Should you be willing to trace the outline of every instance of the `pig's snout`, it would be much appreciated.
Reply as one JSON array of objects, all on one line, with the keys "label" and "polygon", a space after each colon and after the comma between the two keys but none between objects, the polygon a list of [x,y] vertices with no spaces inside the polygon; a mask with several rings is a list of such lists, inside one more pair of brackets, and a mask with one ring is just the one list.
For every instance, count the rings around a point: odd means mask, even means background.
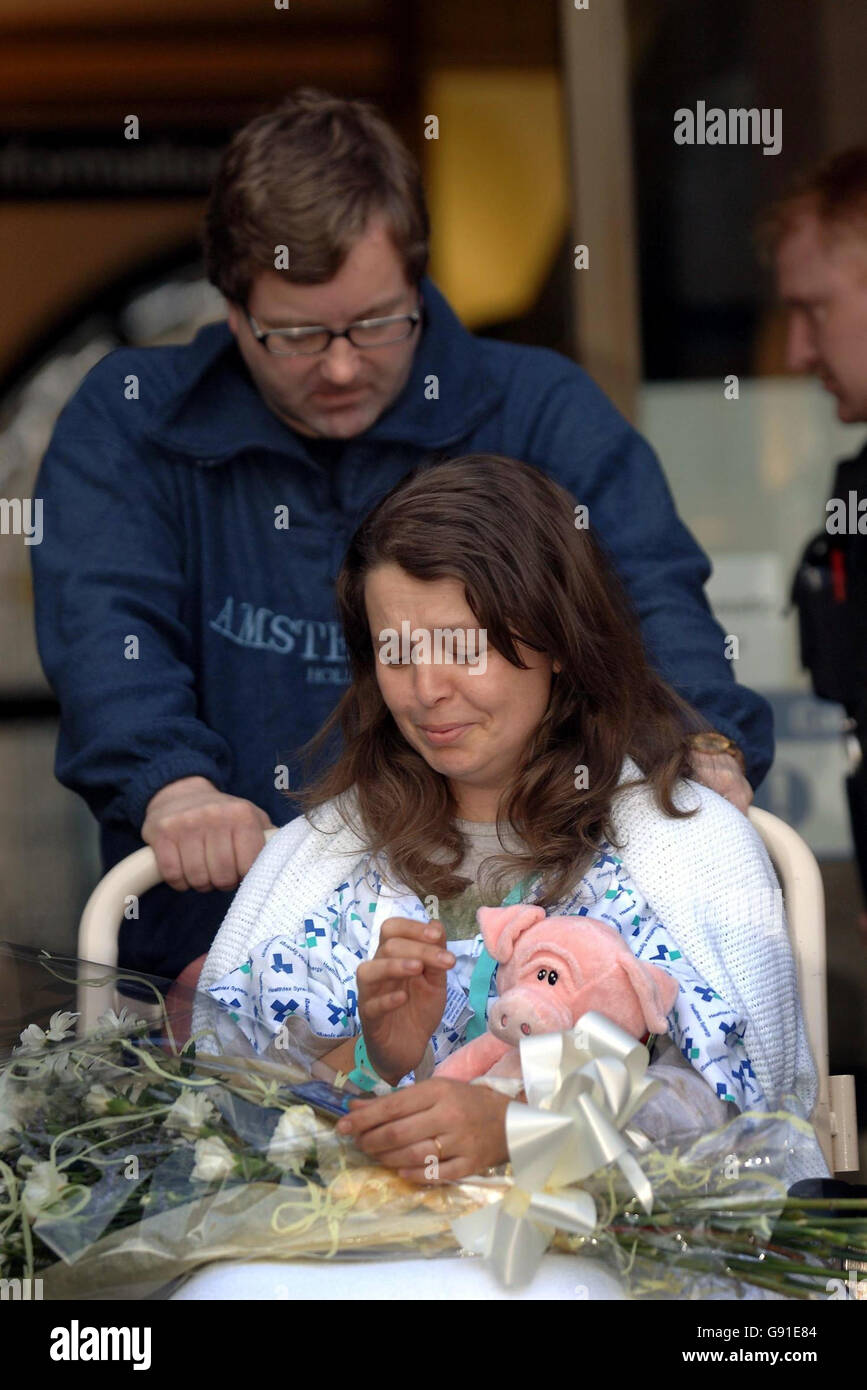
[{"label": "pig's snout", "polygon": [[[527,1036],[531,1034],[532,1030],[531,1025],[525,1021],[522,1021],[519,1026],[521,1033]],[[502,1013],[500,1020],[500,1024],[503,1030],[506,1031],[508,1027],[508,1014]]]},{"label": "pig's snout", "polygon": [[501,996],[491,1014],[490,1029],[497,1037],[513,1046],[518,1046],[522,1037],[565,1030],[571,1025],[571,1017],[565,1003],[555,1000],[549,986],[544,994],[532,989],[514,989]]}]

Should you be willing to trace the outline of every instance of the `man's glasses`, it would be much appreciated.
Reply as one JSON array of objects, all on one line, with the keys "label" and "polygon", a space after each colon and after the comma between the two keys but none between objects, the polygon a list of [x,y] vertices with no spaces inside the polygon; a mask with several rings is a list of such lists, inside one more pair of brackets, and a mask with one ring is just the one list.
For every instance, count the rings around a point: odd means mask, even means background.
[{"label": "man's glasses", "polygon": [[339,332],[318,325],[314,326],[268,330],[262,330],[246,308],[246,316],[256,339],[272,354],[289,356],[312,355],[326,351],[334,338],[346,337],[356,348],[376,348],[407,339],[411,336],[421,317],[420,307],[406,314],[375,318],[358,321]]}]

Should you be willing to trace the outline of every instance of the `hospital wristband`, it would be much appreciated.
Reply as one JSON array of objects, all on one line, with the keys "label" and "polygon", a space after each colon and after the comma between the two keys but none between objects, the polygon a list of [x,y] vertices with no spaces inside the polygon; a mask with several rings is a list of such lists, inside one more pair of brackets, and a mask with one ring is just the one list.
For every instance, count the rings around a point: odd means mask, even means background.
[{"label": "hospital wristband", "polygon": [[363,1033],[359,1033],[356,1040],[354,1054],[355,1068],[350,1074],[348,1080],[363,1090],[369,1092],[384,1084],[389,1086],[391,1090],[398,1089],[383,1080],[374,1069],[369,1059]]},{"label": "hospital wristband", "polygon": [[[357,1086],[367,1091],[373,1090],[377,1085],[388,1084],[376,1072],[369,1059],[363,1035],[361,1032],[357,1038],[354,1052],[355,1068],[347,1079]],[[432,1045],[429,1041],[422,1058],[414,1072],[415,1081],[428,1079],[433,1075],[435,1063]],[[397,1090],[396,1086],[391,1086],[390,1090]]]}]

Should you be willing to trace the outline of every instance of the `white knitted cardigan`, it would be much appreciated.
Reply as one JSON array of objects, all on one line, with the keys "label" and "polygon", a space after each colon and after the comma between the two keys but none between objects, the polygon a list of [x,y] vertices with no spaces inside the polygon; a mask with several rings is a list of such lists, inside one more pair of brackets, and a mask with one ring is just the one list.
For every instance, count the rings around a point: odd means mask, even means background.
[{"label": "white knitted cardigan", "polygon": [[[690,963],[733,1008],[749,1020],[747,1044],[755,1073],[769,1103],[793,1093],[809,1116],[816,1101],[817,1081],[798,999],[796,971],[785,923],[781,892],[763,842],[744,815],[712,790],[694,782],[680,782],[674,799],[680,809],[699,808],[687,819],[668,818],[659,810],[649,785],[624,786],[614,798],[611,820],[618,851],[634,884],[665,925]],[[364,842],[344,820],[336,799],[315,810],[312,820],[299,816],[272,837],[247,873],[215,938],[200,977],[199,990],[205,990],[247,958],[253,946],[276,935],[295,932],[349,874],[368,849]],[[802,1177],[827,1177],[828,1171],[816,1139],[804,1135],[784,1174],[788,1185]],[[194,1014],[194,1031],[207,1030],[207,1015],[201,1004]],[[639,769],[627,758],[620,781],[640,778]],[[351,792],[343,802],[351,818],[356,806]],[[389,890],[385,890],[380,918],[388,915]]]}]

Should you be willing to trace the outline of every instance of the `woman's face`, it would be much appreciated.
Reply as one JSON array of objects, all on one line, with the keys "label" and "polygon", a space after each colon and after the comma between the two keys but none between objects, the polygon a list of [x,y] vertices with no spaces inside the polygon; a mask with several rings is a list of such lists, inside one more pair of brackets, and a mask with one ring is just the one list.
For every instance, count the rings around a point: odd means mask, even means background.
[{"label": "woman's face", "polygon": [[[432,768],[448,779],[462,815],[468,819],[494,821],[500,796],[516,770],[526,748],[547,709],[553,669],[551,659],[520,644],[518,650],[529,669],[516,668],[486,642],[466,598],[460,579],[418,580],[393,563],[373,568],[365,583],[365,600],[376,660],[377,679],[384,700],[402,734]],[[472,660],[446,662],[441,658],[450,641],[436,636],[454,630],[463,633],[463,650]],[[461,656],[462,640],[451,643],[452,655]],[[425,652],[425,634],[430,648]]]}]

